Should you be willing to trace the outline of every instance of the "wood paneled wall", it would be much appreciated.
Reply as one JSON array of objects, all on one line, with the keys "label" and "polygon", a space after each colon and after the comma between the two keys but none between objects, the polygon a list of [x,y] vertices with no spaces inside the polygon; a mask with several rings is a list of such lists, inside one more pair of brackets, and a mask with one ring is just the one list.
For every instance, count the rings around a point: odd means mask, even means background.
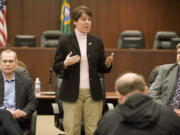
[{"label": "wood paneled wall", "polygon": [[111,52],[114,52],[115,53],[113,63],[112,69],[110,73],[106,74],[105,75],[105,87],[106,91],[113,91],[114,89],[114,84],[117,78],[121,75],[125,73],[132,72],[137,73],[143,75],[144,78],[148,85],[149,77],[149,76],[153,68],[160,65],[172,63],[176,63],[176,50],[162,50],[142,49],[136,49],[138,50],[132,49],[106,49],[106,54],[107,56],[111,54]]},{"label": "wood paneled wall", "polygon": [[[176,51],[174,50],[156,50],[148,49],[144,50],[140,49],[136,50],[130,49],[106,49],[105,51],[107,56],[111,54],[113,52],[115,53],[114,58],[112,70],[109,74],[105,74],[105,87],[106,91],[114,91],[114,83],[118,76],[127,72],[133,72],[138,73],[144,76],[147,83],[148,81],[149,75],[153,68],[161,64],[174,63],[176,62]],[[49,71],[53,64],[55,52],[55,48],[34,48],[20,47],[22,48],[17,47],[9,48],[10,49],[12,49],[16,51],[18,55],[18,59],[22,61],[27,65],[28,69],[28,70],[33,81],[34,82],[36,77],[40,77],[42,87],[42,91],[56,90],[55,89],[55,84],[56,80],[55,78],[55,74],[53,71],[52,78],[52,85],[49,84],[50,78],[50,73]],[[5,49],[6,48],[0,48],[0,52]]]},{"label": "wood paneled wall", "polygon": [[[121,32],[124,30],[133,29],[139,30],[143,32],[145,36],[145,48],[152,48],[153,39],[156,32],[162,30],[176,31],[180,35],[180,19],[179,15],[180,9],[180,0],[70,0],[72,9],[77,6],[81,5],[85,5],[89,7],[93,12],[92,29],[92,33],[101,37],[104,41],[106,48],[116,48],[119,34]],[[59,29],[59,23],[60,5],[62,0],[7,0],[7,18],[8,32],[9,38],[8,42],[13,46],[14,42],[14,35],[19,34],[32,34],[36,35],[37,39],[37,46],[39,46],[41,33],[45,30],[52,29]]]}]

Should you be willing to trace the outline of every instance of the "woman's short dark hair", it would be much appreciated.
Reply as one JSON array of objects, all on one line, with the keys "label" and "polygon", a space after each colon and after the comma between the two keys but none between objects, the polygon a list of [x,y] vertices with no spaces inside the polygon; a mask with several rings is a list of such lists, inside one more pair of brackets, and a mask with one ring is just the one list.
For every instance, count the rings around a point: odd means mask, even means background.
[{"label": "woman's short dark hair", "polygon": [[72,16],[72,20],[75,21],[77,21],[81,16],[83,13],[84,13],[90,16],[91,17],[92,17],[92,13],[90,9],[88,7],[84,6],[80,6],[76,8],[73,10]]}]

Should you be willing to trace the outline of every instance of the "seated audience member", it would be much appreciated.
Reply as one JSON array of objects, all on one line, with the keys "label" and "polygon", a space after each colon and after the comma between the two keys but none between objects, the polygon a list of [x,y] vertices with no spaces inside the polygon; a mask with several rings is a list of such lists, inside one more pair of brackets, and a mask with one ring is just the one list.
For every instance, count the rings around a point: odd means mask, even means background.
[{"label": "seated audience member", "polygon": [[17,67],[20,67],[25,69],[28,70],[26,65],[24,64],[26,63],[21,62],[23,61],[17,60]]},{"label": "seated audience member", "polygon": [[19,60],[17,60],[17,64],[16,71],[18,71],[23,72],[26,77],[30,77],[29,74],[27,66],[21,61]]},{"label": "seated audience member", "polygon": [[5,50],[1,52],[0,57],[0,66],[2,71],[0,73],[0,135],[22,135],[24,130],[30,127],[31,117],[32,113],[35,111],[37,104],[34,93],[31,80],[29,78],[25,77],[20,74],[16,73],[15,71],[17,64],[17,57],[16,52],[15,52],[11,50]]},{"label": "seated audience member", "polygon": [[115,88],[118,94],[119,98],[119,103],[113,111],[107,112],[99,123],[95,135],[121,135],[119,134],[126,135],[179,135],[180,133],[180,119],[176,114],[165,107],[157,103],[150,97],[146,95],[147,93],[147,87],[145,84],[144,78],[141,76],[137,74],[133,73],[127,73],[118,78],[115,84]]},{"label": "seated audience member", "polygon": [[149,96],[153,97],[153,99],[157,102],[166,106],[173,110],[179,117],[180,115],[180,44],[178,44],[177,47],[177,63],[171,64],[167,64],[160,67],[158,75],[156,78],[155,82],[153,83],[149,89]]}]

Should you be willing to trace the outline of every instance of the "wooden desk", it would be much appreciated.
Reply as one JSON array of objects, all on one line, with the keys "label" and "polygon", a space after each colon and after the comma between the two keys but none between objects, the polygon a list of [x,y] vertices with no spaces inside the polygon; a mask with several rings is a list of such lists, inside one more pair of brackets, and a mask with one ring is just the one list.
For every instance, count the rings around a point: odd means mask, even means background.
[{"label": "wooden desk", "polygon": [[[42,94],[38,95],[40,94],[36,95],[36,98],[39,99],[55,99],[55,95],[50,95]],[[118,99],[118,97],[116,93],[117,92],[111,92],[113,91],[109,92],[106,92],[106,99],[110,99],[108,100],[113,99]]]},{"label": "wooden desk", "polygon": [[39,95],[37,96],[36,97],[37,101],[38,99],[38,104],[37,111],[38,115],[52,115],[53,114],[53,110],[51,104],[54,103],[55,103],[55,96],[49,96],[41,95],[43,96]]},{"label": "wooden desk", "polygon": [[117,92],[109,91],[107,92],[106,93],[106,99],[112,100],[110,99],[114,100],[112,99],[118,99],[118,97],[116,93]]},{"label": "wooden desk", "polygon": [[41,95],[36,95],[36,98],[39,99],[55,99],[55,95],[49,95],[39,94]]}]

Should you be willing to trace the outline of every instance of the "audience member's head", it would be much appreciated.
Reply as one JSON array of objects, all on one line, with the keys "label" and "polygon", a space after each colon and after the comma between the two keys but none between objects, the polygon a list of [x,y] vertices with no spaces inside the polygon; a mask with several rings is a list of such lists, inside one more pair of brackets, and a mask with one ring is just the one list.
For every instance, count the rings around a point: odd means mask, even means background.
[{"label": "audience member's head", "polygon": [[26,67],[25,63],[21,62],[23,61],[17,60],[17,66],[25,69],[28,70],[27,65]]},{"label": "audience member's head", "polygon": [[6,76],[6,74],[9,75],[13,74],[17,66],[17,55],[15,51],[9,50],[5,50],[1,52],[0,57],[0,66],[2,71]]},{"label": "audience member's head", "polygon": [[146,94],[147,92],[147,87],[145,82],[143,76],[133,73],[127,73],[123,75],[118,78],[115,83],[115,89],[118,93],[120,102],[123,103],[124,103],[127,97],[135,93],[141,93]]}]

